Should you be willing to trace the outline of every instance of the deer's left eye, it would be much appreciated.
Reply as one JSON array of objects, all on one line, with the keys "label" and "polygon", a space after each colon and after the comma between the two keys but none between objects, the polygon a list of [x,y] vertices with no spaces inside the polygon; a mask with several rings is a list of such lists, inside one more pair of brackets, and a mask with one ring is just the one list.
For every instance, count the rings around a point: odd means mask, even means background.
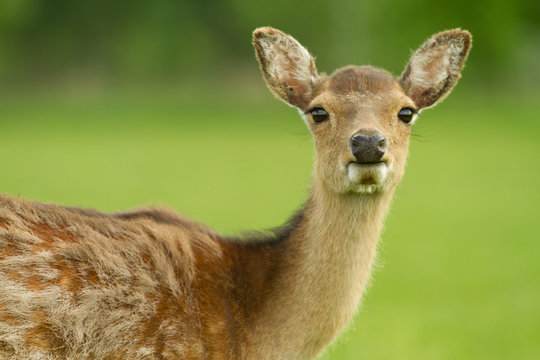
[{"label": "deer's left eye", "polygon": [[407,123],[409,123],[414,119],[417,112],[415,109],[408,107],[404,107],[406,108],[402,108],[398,113],[398,118],[404,122]]}]

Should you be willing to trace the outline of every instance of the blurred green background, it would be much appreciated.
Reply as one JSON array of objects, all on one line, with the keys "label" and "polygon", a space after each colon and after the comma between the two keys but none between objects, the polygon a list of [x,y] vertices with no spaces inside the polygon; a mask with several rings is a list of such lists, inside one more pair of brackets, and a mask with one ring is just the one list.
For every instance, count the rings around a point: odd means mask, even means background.
[{"label": "blurred green background", "polygon": [[540,359],[540,233],[539,229],[540,177],[540,4],[537,0],[432,2],[427,0],[391,1],[232,1],[141,1],[4,0],[0,2],[0,191],[35,200],[114,211],[141,205],[163,203],[229,234],[248,228],[264,229],[283,222],[302,202],[308,192],[313,152],[310,136],[295,111],[272,98],[261,79],[250,42],[253,28],[269,24],[292,34],[316,56],[319,70],[328,72],[347,63],[379,65],[399,75],[413,50],[433,33],[458,26],[472,31],[474,44],[463,78],[452,95],[434,110],[425,111],[415,126],[406,176],[398,190],[386,224],[374,281],[351,328],[325,355],[324,359]]}]

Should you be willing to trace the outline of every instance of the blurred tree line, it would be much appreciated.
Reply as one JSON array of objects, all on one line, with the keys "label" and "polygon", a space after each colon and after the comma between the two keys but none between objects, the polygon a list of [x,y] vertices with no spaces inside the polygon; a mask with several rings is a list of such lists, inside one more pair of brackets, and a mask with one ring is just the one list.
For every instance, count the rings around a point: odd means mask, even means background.
[{"label": "blurred tree line", "polygon": [[410,52],[431,34],[445,29],[459,27],[471,30],[474,40],[467,76],[487,85],[500,84],[501,76],[519,82],[539,83],[540,57],[540,2],[533,0],[454,0],[450,2],[435,2],[431,0],[394,1],[390,0],[312,0],[308,2],[291,0],[260,1],[246,0],[162,0],[154,1],[132,0],[0,0],[0,80],[16,83],[21,80],[47,80],[77,74],[97,74],[102,77],[169,79],[183,77],[214,76],[218,73],[240,71],[248,66],[256,70],[251,45],[251,31],[257,26],[270,25],[292,34],[311,50],[316,57],[319,69],[326,72],[345,64],[374,64],[400,74]]}]

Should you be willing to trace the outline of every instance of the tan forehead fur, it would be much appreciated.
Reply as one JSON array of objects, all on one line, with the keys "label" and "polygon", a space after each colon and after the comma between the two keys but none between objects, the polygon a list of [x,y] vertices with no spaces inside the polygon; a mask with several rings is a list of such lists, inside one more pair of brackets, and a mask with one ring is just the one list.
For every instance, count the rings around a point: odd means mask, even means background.
[{"label": "tan forehead fur", "polygon": [[340,109],[340,113],[347,113],[351,108],[355,108],[360,105],[368,106],[374,99],[379,105],[384,106],[386,102],[401,104],[401,106],[414,106],[414,102],[407,96],[400,85],[390,73],[384,70],[369,66],[355,66],[351,65],[339,69],[329,76],[322,77],[314,92],[314,97],[309,106],[322,106],[322,103],[339,105]]},{"label": "tan forehead fur", "polygon": [[345,94],[353,92],[366,93],[386,93],[392,89],[402,89],[390,73],[384,70],[369,66],[355,66],[351,65],[338,69],[330,76],[326,80],[321,87],[319,91],[330,91],[339,94]]}]

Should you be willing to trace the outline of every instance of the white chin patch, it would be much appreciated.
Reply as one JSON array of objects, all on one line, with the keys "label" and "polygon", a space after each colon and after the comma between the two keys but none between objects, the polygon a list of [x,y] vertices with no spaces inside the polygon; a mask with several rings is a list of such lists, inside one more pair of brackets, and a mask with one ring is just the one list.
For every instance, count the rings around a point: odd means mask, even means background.
[{"label": "white chin patch", "polygon": [[388,168],[386,163],[380,162],[382,163],[370,164],[364,164],[350,163],[347,167],[347,173],[350,183],[350,187],[351,191],[359,193],[365,193],[369,194],[374,193],[381,189],[388,174]]}]

